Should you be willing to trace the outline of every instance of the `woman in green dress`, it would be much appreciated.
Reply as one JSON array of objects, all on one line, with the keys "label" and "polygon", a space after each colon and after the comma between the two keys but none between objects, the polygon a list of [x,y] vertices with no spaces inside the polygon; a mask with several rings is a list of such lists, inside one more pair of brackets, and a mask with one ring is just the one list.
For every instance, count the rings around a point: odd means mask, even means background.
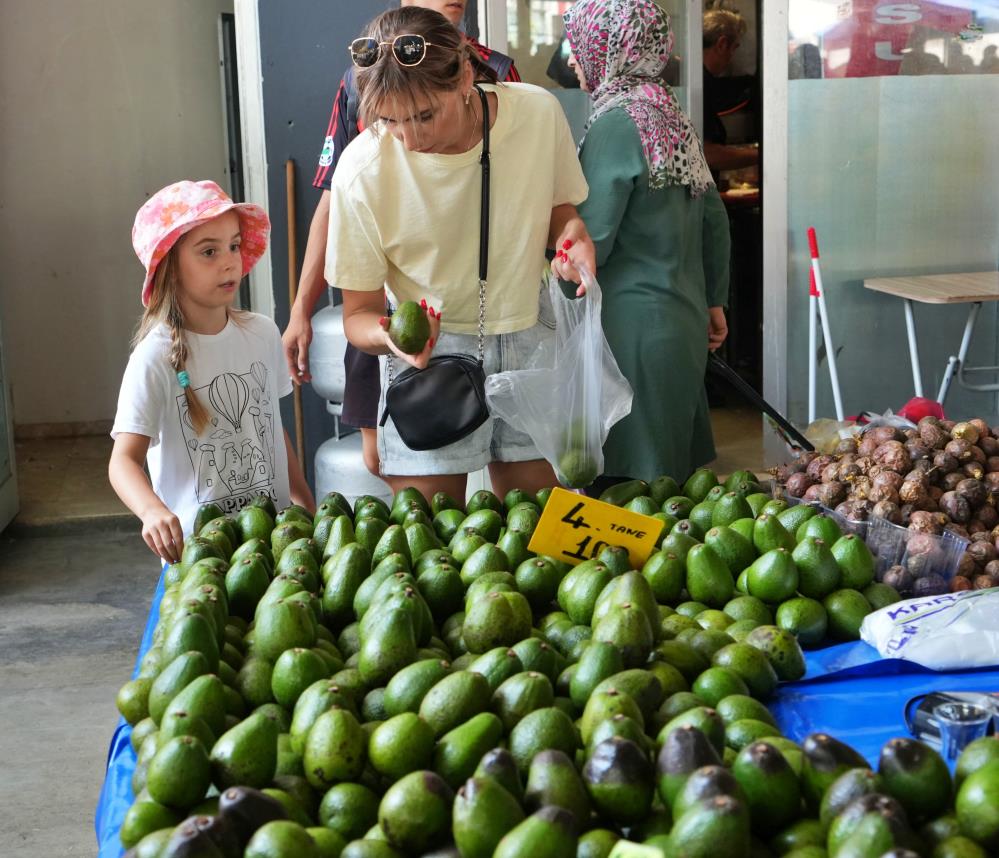
[{"label": "woman in green dress", "polygon": [[579,210],[596,246],[597,275],[603,290],[603,325],[611,349],[634,390],[633,412],[614,426],[604,447],[605,463],[603,485],[621,478],[653,479],[665,473],[681,481],[715,457],[704,379],[708,352],[721,345],[727,333],[724,311],[728,296],[730,243],[727,217],[694,130],[671,91],[659,81],[673,44],[668,15],[652,0],[579,0],[565,15],[566,36],[572,49],[571,64],[594,105],[578,153],[591,191]]}]

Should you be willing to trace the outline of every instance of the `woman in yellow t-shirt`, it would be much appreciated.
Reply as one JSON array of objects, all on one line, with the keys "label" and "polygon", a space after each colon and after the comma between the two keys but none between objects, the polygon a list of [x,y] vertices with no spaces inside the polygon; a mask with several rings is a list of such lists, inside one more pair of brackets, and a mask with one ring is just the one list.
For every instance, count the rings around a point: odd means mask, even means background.
[{"label": "woman in yellow t-shirt", "polygon": [[[461,35],[443,16],[415,6],[384,13],[370,25],[367,36],[352,46],[365,129],[343,153],[333,180],[325,279],[343,292],[347,339],[362,351],[387,357],[382,362],[382,413],[390,363],[397,374],[408,364],[425,368],[432,354],[476,354],[480,326],[479,267],[483,108],[473,83],[491,74]],[[577,263],[594,269],[594,247],[575,207],[588,195],[568,125],[556,98],[541,88],[525,84],[485,84],[490,134],[491,188],[488,279],[481,324],[486,374],[520,368],[533,351],[553,334],[550,313],[538,313],[546,248],[557,249],[553,267],[558,276],[579,282]],[[439,490],[463,498],[467,473],[489,464],[493,490],[501,496],[514,486],[530,491],[555,484],[555,476],[527,435],[495,418],[461,440],[435,450],[415,451],[406,447],[390,419],[378,431],[382,474],[394,490],[412,484],[428,497]],[[388,339],[382,291],[386,285],[396,300],[426,301],[432,336],[421,355],[404,355]]]}]

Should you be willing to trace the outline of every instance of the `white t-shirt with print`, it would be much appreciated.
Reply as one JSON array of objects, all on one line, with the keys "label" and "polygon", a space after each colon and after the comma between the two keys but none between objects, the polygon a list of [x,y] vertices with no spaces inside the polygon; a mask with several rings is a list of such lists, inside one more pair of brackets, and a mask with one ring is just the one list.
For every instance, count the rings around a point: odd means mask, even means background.
[{"label": "white t-shirt with print", "polygon": [[237,320],[230,319],[223,330],[214,336],[185,332],[189,353],[186,368],[194,391],[210,414],[210,424],[197,436],[187,414],[186,398],[169,363],[170,334],[162,324],[148,334],[132,352],[122,381],[112,438],[123,432],[148,436],[151,441],[147,459],[153,490],[181,522],[185,535],[191,532],[198,507],[212,500],[226,513],[235,513],[257,494],[268,493],[279,509],[290,504],[287,456],[278,399],[292,392],[277,328],[271,318],[247,312]]}]

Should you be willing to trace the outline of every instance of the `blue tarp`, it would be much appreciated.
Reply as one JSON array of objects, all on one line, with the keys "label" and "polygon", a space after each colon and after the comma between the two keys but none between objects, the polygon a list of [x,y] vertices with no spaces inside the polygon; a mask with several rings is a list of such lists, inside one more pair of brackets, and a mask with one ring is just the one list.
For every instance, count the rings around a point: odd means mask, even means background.
[{"label": "blue tarp", "polygon": [[[119,858],[124,852],[119,839],[119,832],[126,813],[134,800],[131,781],[136,761],[136,756],[130,745],[131,727],[121,718],[110,743],[106,776],[99,798],[95,814],[95,828],[99,850],[97,858]],[[164,581],[162,573],[152,600],[151,610],[141,642],[132,676],[138,676],[141,660],[152,644],[153,632],[158,621],[160,604],[164,591]]]},{"label": "blue tarp", "polygon": [[863,755],[876,768],[882,745],[891,738],[909,735],[904,718],[904,707],[911,698],[934,691],[999,691],[999,668],[994,667],[965,671],[937,672],[900,659],[880,659],[876,649],[859,641],[806,653],[806,679],[780,686],[776,697],[767,703],[787,738],[799,741],[812,732],[825,732],[850,745]]},{"label": "blue tarp", "polygon": [[[827,732],[855,748],[876,767],[882,745],[892,737],[908,735],[903,714],[904,706],[912,697],[932,691],[999,691],[999,668],[939,673],[899,659],[882,660],[875,649],[859,641],[806,652],[806,678],[798,682],[784,684],[768,704],[785,736],[797,742],[812,732]],[[122,718],[110,744],[107,774],[94,818],[99,848],[98,858],[120,858],[123,852],[118,835],[125,814],[134,799],[130,783],[136,760],[129,742],[131,729]],[[150,647],[163,593],[163,581],[161,575],[134,671],[138,672],[142,656]]]}]

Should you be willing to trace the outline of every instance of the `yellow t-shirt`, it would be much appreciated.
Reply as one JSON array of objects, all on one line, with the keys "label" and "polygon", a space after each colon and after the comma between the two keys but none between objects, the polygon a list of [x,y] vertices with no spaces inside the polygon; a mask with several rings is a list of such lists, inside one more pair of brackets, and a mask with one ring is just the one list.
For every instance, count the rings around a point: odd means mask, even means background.
[{"label": "yellow t-shirt", "polygon": [[[481,143],[465,154],[447,155],[410,152],[386,130],[377,136],[368,128],[344,150],[333,177],[325,275],[328,284],[344,290],[375,291],[387,286],[398,301],[426,299],[443,312],[442,329],[457,334],[477,331],[480,209],[481,203]],[[539,283],[543,271],[552,207],[563,204],[579,205],[589,193],[564,114],[557,100],[547,90],[528,84],[483,86],[497,94],[498,110],[490,133],[491,189],[488,283],[486,294],[486,333],[510,333],[531,327],[537,320]]]}]

